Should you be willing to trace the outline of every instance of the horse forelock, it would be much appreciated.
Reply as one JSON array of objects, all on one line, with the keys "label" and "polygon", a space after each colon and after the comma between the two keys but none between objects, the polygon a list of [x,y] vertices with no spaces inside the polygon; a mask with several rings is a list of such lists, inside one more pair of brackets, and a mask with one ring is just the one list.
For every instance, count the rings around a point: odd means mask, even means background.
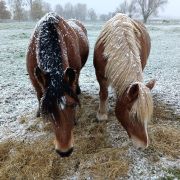
[{"label": "horse forelock", "polygon": [[[143,124],[146,122],[148,122],[151,118],[153,111],[153,102],[151,94],[149,88],[146,87],[143,83],[139,82],[134,82],[137,83],[139,87],[139,91],[137,100],[134,103],[130,112],[130,117],[131,115],[132,119],[136,120],[136,119]],[[129,89],[131,87],[130,85]]]},{"label": "horse forelock", "polygon": [[140,43],[137,37],[140,33],[133,24],[131,19],[125,15],[121,14],[117,14],[116,16],[106,23],[97,41],[97,45],[103,44],[104,48],[104,52],[103,54],[106,58],[108,62],[107,63],[105,71],[105,75],[108,79],[108,83],[115,89],[118,96],[121,96],[131,83],[135,81],[139,81],[142,82],[143,80],[141,63],[140,54]]}]

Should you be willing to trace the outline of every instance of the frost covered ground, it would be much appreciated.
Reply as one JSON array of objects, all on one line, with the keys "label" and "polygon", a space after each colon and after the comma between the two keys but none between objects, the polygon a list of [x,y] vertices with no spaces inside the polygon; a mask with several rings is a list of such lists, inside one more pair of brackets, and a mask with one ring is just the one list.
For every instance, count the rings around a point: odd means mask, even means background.
[{"label": "frost covered ground", "polygon": [[[35,139],[43,134],[48,132],[35,132],[27,131],[31,124],[35,122],[35,113],[37,106],[37,102],[35,93],[30,83],[26,70],[25,52],[28,45],[30,35],[35,24],[31,23],[1,23],[0,26],[0,142],[4,142],[7,138],[24,139]],[[154,78],[158,81],[155,87],[152,91],[155,103],[155,111],[160,107],[168,124],[173,125],[178,129],[180,129],[179,119],[180,113],[180,31],[180,24],[161,24],[157,25],[147,25],[152,41],[152,47],[148,63],[145,69],[145,81]],[[174,159],[163,157],[156,163],[149,162],[146,152],[140,152],[131,147],[130,146],[127,156],[133,161],[127,179],[157,179],[166,175],[163,169],[174,168],[180,168],[180,161],[179,156]],[[93,58],[93,47],[103,23],[86,23],[91,48],[89,58],[81,74],[80,81],[81,88],[83,93],[88,94],[98,99],[98,84],[95,78],[95,72],[92,64]],[[114,147],[126,146],[129,142],[124,130],[114,121],[108,123],[107,131],[111,142]],[[29,121],[29,123],[22,123],[24,115]],[[154,121],[158,120],[162,121],[163,118],[158,118],[155,113],[154,117]],[[118,135],[119,131],[123,132],[122,136]],[[110,100],[113,105],[113,97]],[[111,111],[114,110],[110,108]]]}]

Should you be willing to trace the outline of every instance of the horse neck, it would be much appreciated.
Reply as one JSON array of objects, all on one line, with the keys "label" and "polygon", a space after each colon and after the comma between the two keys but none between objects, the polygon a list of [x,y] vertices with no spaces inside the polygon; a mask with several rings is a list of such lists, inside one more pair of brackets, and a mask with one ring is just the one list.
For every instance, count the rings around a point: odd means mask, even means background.
[{"label": "horse neck", "polygon": [[140,56],[140,48],[138,48],[139,44],[138,38],[137,40],[136,38],[131,41],[135,41],[129,45],[125,41],[124,43],[125,45],[118,49],[119,50],[115,49],[109,45],[105,44],[105,50],[104,54],[108,57],[108,62],[106,66],[105,73],[106,76],[108,80],[108,83],[111,84],[116,91],[119,97],[120,96],[121,96],[131,83],[136,82],[143,82],[142,66]]},{"label": "horse neck", "polygon": [[53,109],[55,103],[61,101],[61,97],[62,97],[64,93],[63,80],[64,75],[63,66],[63,62],[62,49],[60,45],[61,41],[59,41],[59,35],[57,21],[59,22],[59,19],[58,19],[52,15],[52,16],[48,14],[43,18],[46,20],[41,20],[41,22],[37,30],[39,31],[38,36],[36,50],[37,48],[36,54],[39,68],[46,74],[48,75],[48,88],[46,88],[45,92],[42,99],[42,108],[45,114],[51,113]]},{"label": "horse neck", "polygon": [[141,44],[138,38],[141,34],[141,33],[133,24],[132,20],[120,14],[121,15],[116,15],[113,19],[107,22],[100,36],[99,36],[97,45],[102,43],[104,46],[104,50],[103,54],[106,58],[108,62],[107,63],[105,71],[105,75],[108,79],[108,83],[111,84],[116,91],[119,97],[123,94],[130,84],[136,81],[143,82],[142,69],[141,60],[140,56],[141,48]]}]

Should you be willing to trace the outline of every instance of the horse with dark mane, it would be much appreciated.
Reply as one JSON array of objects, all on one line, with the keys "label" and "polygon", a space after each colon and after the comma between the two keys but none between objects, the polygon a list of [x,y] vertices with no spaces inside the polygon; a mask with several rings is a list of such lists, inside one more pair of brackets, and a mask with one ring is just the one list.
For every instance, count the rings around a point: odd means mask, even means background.
[{"label": "horse with dark mane", "polygon": [[106,23],[96,43],[94,54],[94,66],[96,70],[96,76],[100,86],[100,93],[99,91],[100,101],[99,108],[97,114],[97,120],[103,120],[108,118],[107,113],[107,108],[108,86],[111,85],[115,91],[117,96],[115,112],[117,118],[125,129],[135,145],[143,148],[148,146],[148,142],[147,123],[151,118],[153,111],[153,102],[152,97],[150,91],[154,86],[156,80],[152,80],[145,85],[143,81],[143,70],[146,64],[150,51],[151,44],[149,35],[145,27],[142,23],[135,21],[123,14],[118,14],[115,16]]},{"label": "horse with dark mane", "polygon": [[75,122],[76,107],[79,103],[78,94],[80,94],[80,89],[78,81],[81,68],[83,67],[87,59],[89,51],[89,48],[86,29],[79,21],[73,20],[65,20],[61,17],[53,13],[48,13],[39,21],[35,29],[30,42],[27,53],[27,70],[31,81],[37,93],[37,98],[39,102],[39,106],[37,116],[41,115],[52,122],[53,127],[55,134],[55,150],[62,156],[69,156],[73,150],[73,129]]}]

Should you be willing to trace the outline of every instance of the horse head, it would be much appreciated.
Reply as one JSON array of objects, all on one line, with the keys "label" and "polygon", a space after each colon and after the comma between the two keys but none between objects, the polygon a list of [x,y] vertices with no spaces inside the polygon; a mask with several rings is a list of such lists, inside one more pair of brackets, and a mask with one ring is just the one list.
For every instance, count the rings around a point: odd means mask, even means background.
[{"label": "horse head", "polygon": [[73,149],[73,129],[76,119],[76,106],[79,105],[79,100],[77,95],[76,94],[76,79],[77,81],[76,75],[76,71],[71,68],[68,68],[64,71],[63,76],[63,97],[61,93],[61,96],[59,101],[58,94],[53,86],[57,86],[56,85],[52,86],[53,83],[52,79],[48,73],[45,74],[38,68],[37,67],[35,72],[38,80],[38,81],[41,85],[41,87],[44,87],[44,94],[41,100],[41,105],[40,109],[41,111],[41,115],[46,119],[51,121],[55,135],[55,139],[54,143],[55,145],[55,149],[58,154],[63,157],[69,156],[72,153]]},{"label": "horse head", "polygon": [[146,148],[148,145],[148,141],[147,124],[150,119],[152,115],[153,109],[153,105],[152,98],[150,94],[150,90],[154,87],[155,83],[155,80],[151,80],[150,82],[145,85],[142,83],[136,82],[130,85],[120,98],[117,99],[117,101],[115,111],[116,116],[120,122],[127,132],[129,136],[132,140],[134,145],[137,147]]},{"label": "horse head", "polygon": [[52,113],[53,123],[53,127],[55,134],[55,139],[54,143],[55,145],[55,149],[58,154],[63,157],[68,156],[72,153],[73,149],[74,140],[73,139],[73,128],[75,124],[76,120],[76,108],[78,104],[79,106],[79,100],[76,94],[76,71],[71,68],[67,68],[64,74],[65,90],[64,96],[59,104],[56,105],[55,110],[53,115]]}]

